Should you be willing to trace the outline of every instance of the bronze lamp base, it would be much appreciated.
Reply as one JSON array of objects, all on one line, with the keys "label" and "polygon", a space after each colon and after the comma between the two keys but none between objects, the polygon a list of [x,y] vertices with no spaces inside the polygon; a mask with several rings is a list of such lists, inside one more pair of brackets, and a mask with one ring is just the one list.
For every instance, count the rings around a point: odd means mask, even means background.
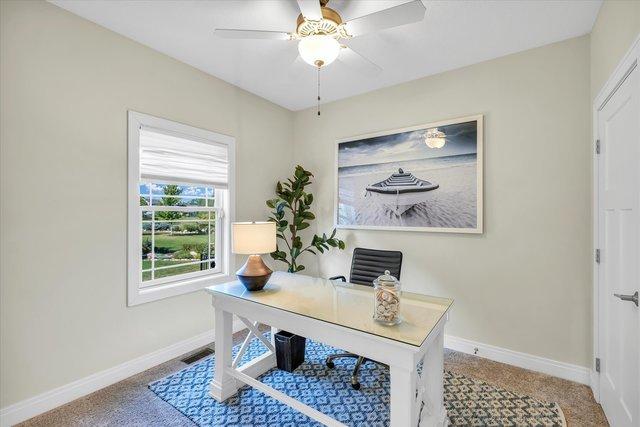
[{"label": "bronze lamp base", "polygon": [[267,283],[273,271],[264,263],[260,255],[250,255],[245,263],[236,273],[238,279],[245,287],[248,291],[257,291],[262,290]]}]

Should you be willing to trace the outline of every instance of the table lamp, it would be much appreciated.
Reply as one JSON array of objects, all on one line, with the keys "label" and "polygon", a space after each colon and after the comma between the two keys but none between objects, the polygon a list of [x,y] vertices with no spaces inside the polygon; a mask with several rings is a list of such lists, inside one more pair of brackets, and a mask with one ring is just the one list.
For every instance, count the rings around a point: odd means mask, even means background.
[{"label": "table lamp", "polygon": [[276,222],[237,222],[232,224],[232,252],[236,254],[244,254],[249,256],[246,262],[236,273],[238,279],[245,287],[248,291],[258,291],[263,289],[271,275],[272,271],[263,261],[260,255],[270,253],[276,250]]}]

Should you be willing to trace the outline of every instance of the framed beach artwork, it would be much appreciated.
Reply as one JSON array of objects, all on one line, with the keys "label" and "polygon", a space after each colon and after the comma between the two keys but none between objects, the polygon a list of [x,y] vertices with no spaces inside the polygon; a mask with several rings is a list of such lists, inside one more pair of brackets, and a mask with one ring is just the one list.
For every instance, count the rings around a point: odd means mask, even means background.
[{"label": "framed beach artwork", "polygon": [[335,219],[337,228],[470,233],[483,233],[482,209],[483,115],[479,115],[348,138],[338,141],[336,148],[336,198]]}]

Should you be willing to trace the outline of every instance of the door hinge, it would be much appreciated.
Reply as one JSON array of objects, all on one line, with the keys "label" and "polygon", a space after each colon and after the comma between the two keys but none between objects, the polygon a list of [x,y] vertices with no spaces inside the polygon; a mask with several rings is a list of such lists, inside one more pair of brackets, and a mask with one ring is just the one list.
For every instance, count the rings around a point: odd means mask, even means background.
[{"label": "door hinge", "polygon": [[601,261],[600,254],[600,249],[596,249],[595,252],[595,262],[598,264],[600,264],[600,259]]},{"label": "door hinge", "polygon": [[600,141],[598,138],[596,141],[596,154],[600,154],[601,148],[600,148],[601,146]]},{"label": "door hinge", "polygon": [[596,372],[600,372],[600,358],[596,358],[595,361],[595,368]]}]

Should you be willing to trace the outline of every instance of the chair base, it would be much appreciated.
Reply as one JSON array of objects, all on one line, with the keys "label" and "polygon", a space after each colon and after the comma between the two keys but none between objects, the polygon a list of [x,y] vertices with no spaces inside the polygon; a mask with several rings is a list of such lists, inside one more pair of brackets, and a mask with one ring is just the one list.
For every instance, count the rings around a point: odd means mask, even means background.
[{"label": "chair base", "polygon": [[360,390],[360,384],[358,380],[358,376],[361,366],[364,362],[369,361],[379,364],[380,363],[370,359],[367,359],[362,356],[357,355],[352,353],[343,353],[339,354],[328,356],[325,362],[326,366],[332,370],[335,366],[333,360],[339,358],[353,358],[357,359],[356,363],[351,376],[351,386],[356,390]]}]

